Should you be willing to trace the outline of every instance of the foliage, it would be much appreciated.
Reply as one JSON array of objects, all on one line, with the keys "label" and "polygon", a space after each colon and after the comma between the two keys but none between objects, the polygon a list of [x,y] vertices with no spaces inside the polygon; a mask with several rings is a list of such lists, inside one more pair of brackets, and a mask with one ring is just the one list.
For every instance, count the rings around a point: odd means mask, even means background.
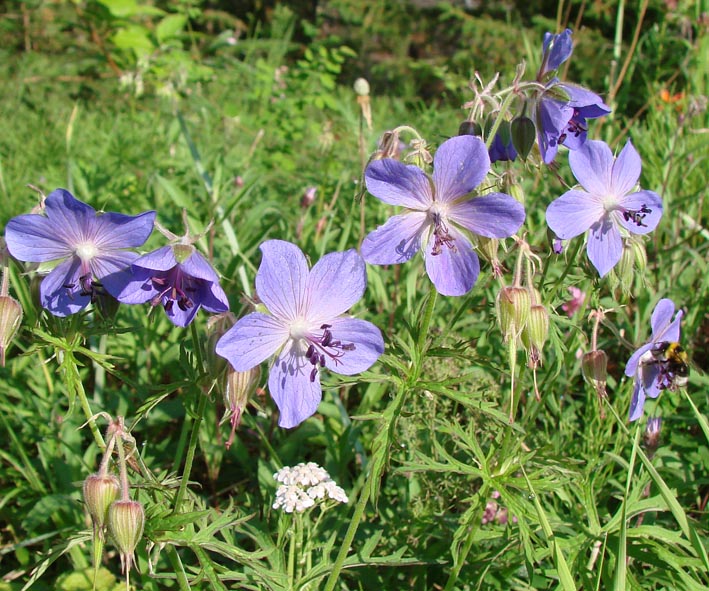
[{"label": "foliage", "polygon": [[[312,22],[297,22],[294,10],[279,5],[263,20],[228,13],[212,2],[72,1],[3,2],[1,69],[7,82],[0,104],[0,163],[1,225],[39,202],[28,182],[47,192],[61,185],[99,209],[132,213],[155,209],[162,225],[179,234],[183,208],[194,235],[207,230],[197,244],[218,270],[237,318],[252,310],[260,242],[271,237],[294,241],[314,262],[327,252],[355,247],[393,211],[362,191],[362,172],[383,131],[409,123],[435,146],[457,132],[473,69],[511,81],[521,57],[536,70],[541,34],[567,22],[580,31],[567,76],[613,99],[614,116],[595,123],[590,133],[620,148],[630,136],[644,161],[641,185],[663,196],[664,218],[647,242],[648,266],[625,282],[597,278],[576,237],[560,256],[551,252],[543,210],[574,182],[563,155],[554,168],[527,163],[497,163],[496,173],[515,176],[527,210],[526,240],[542,264],[532,276],[550,316],[550,336],[535,374],[513,350],[515,370],[494,315],[501,283],[486,262],[475,289],[462,298],[435,297],[418,257],[405,265],[368,268],[368,290],[352,312],[380,326],[388,346],[378,365],[356,377],[327,376],[319,413],[294,430],[278,429],[275,407],[262,388],[252,396],[229,450],[222,373],[203,311],[189,330],[175,327],[157,310],[122,305],[113,318],[91,312],[60,319],[38,308],[33,269],[9,260],[10,292],[24,308],[23,324],[0,371],[0,497],[2,589],[92,589],[92,526],[85,516],[80,484],[101,462],[105,420],[93,412],[122,416],[137,445],[127,464],[134,497],[144,504],[147,520],[131,581],[142,589],[552,589],[704,589],[709,569],[705,512],[709,478],[709,426],[706,421],[709,356],[707,153],[707,25],[698,5],[651,1],[632,52],[636,6],[618,24],[615,2],[520,3],[519,16],[506,15],[502,3],[471,10],[456,2],[418,9],[407,2],[327,2]],[[642,426],[625,422],[633,384],[622,373],[630,353],[648,338],[652,308],[664,296],[686,309],[683,343],[693,359],[688,390],[664,393],[652,411],[663,414],[662,443],[655,453],[641,444]],[[277,468],[315,460],[349,493],[349,505],[326,505],[299,516],[273,510]],[[581,357],[592,341],[608,355],[607,400],[583,381]],[[119,558],[109,541],[95,588],[122,588]],[[368,128],[350,83],[363,72],[370,78],[373,129]],[[562,311],[571,285],[587,293],[587,300],[572,317]],[[511,239],[498,252],[503,269],[514,269],[520,250]],[[610,67],[615,52],[630,59],[625,77]],[[508,418],[512,378],[517,401],[514,423]],[[590,311],[606,311],[596,337]],[[301,198],[309,187],[317,188],[312,204]],[[143,251],[163,245],[154,234]]]}]

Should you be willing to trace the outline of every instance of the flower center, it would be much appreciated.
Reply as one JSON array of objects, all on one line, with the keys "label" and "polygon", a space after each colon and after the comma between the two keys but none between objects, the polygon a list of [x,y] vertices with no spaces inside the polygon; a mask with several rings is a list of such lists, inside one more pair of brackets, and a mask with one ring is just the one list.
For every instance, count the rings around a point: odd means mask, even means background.
[{"label": "flower center", "polygon": [[75,249],[75,253],[83,262],[87,262],[94,258],[98,254],[98,250],[93,243],[83,243],[77,245]]},{"label": "flower center", "polygon": [[332,332],[330,331],[331,325],[323,323],[320,327],[321,334],[306,331],[304,335],[305,326],[300,323],[295,323],[291,327],[290,335],[295,338],[294,333],[297,332],[309,345],[307,350],[305,356],[308,361],[313,367],[310,374],[310,381],[314,383],[319,367],[325,367],[328,358],[336,365],[340,363],[340,359],[348,351],[352,351],[356,348],[353,343],[349,343],[334,339]]},{"label": "flower center", "polygon": [[576,108],[573,113],[572,117],[568,122],[566,130],[560,135],[558,140],[558,144],[563,144],[567,138],[569,134],[571,134],[578,138],[581,134],[587,132],[587,127],[576,118],[579,117],[580,113]]},{"label": "flower center", "polygon": [[429,209],[428,215],[434,225],[433,234],[434,244],[431,253],[434,256],[441,254],[443,245],[455,252],[457,252],[454,239],[450,234],[449,230],[445,221],[445,210],[435,205]]},{"label": "flower center", "polygon": [[606,212],[610,213],[614,211],[619,211],[626,222],[631,222],[640,227],[648,227],[644,222],[645,217],[653,211],[645,204],[641,205],[640,209],[631,209],[620,206],[612,199],[608,199],[604,204],[604,208]]},{"label": "flower center", "polygon": [[151,277],[151,281],[155,289],[159,292],[151,301],[151,306],[155,306],[161,303],[167,313],[171,312],[175,303],[184,312],[194,307],[195,303],[193,297],[189,294],[197,291],[194,281],[191,277],[184,274],[179,267],[177,267],[166,276],[155,276]]}]

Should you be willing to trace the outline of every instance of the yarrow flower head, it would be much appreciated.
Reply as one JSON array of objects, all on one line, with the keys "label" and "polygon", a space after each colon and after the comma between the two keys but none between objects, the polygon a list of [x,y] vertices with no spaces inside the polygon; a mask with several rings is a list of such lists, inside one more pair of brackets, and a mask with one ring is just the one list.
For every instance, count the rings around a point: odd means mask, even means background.
[{"label": "yarrow flower head", "polygon": [[591,262],[603,278],[620,260],[623,248],[622,237],[632,234],[645,234],[655,229],[663,213],[660,195],[644,189],[632,192],[638,181],[641,170],[641,159],[630,141],[615,160],[609,146],[603,142],[590,140],[580,149],[569,154],[569,162],[573,173],[583,190],[572,189],[551,203],[547,208],[546,217],[550,229],[561,239],[570,239],[590,230],[587,242],[587,253]]},{"label": "yarrow flower head", "polygon": [[315,505],[317,501],[322,501],[330,499],[340,503],[348,503],[348,498],[344,490],[333,481],[328,472],[314,462],[299,464],[293,467],[284,467],[273,475],[275,480],[281,484],[276,491],[276,499],[272,506],[275,509],[283,508],[286,513],[301,512]]},{"label": "yarrow flower head", "polygon": [[669,299],[662,299],[655,305],[651,318],[652,335],[650,341],[639,348],[633,353],[626,365],[625,375],[634,378],[634,389],[630,407],[629,418],[631,422],[642,417],[644,404],[647,397],[657,398],[662,390],[674,387],[678,378],[681,380],[684,376],[677,374],[677,368],[672,364],[667,362],[664,356],[669,345],[675,346],[680,337],[680,325],[683,314],[682,310],[678,310],[675,315],[675,303]]},{"label": "yarrow flower head", "polygon": [[559,81],[555,76],[547,80],[549,74],[558,68],[572,53],[573,46],[571,29],[566,29],[563,33],[555,35],[548,33],[544,35],[542,63],[536,79],[545,86],[535,102],[534,116],[539,148],[543,161],[548,164],[553,161],[557,153],[559,145],[564,145],[571,150],[576,150],[585,143],[587,135],[587,120],[604,116],[611,112],[610,108],[604,103],[600,96],[580,86]]},{"label": "yarrow flower head", "polygon": [[367,167],[365,174],[367,190],[384,203],[406,207],[406,211],[393,217],[366,237],[361,248],[364,260],[372,264],[384,265],[401,263],[409,260],[421,249],[424,254],[426,270],[437,291],[443,295],[460,296],[468,292],[476,282],[480,269],[479,260],[468,233],[490,238],[504,238],[513,235],[523,223],[525,215],[523,206],[512,197],[502,193],[491,193],[478,197],[471,197],[470,193],[482,182],[490,168],[490,158],[484,144],[479,138],[465,135],[451,138],[442,144],[435,153],[433,174],[431,179],[420,168],[391,159],[376,160]]},{"label": "yarrow flower head", "polygon": [[242,318],[220,338],[216,346],[217,354],[227,359],[236,371],[246,371],[273,356],[277,358],[270,370],[268,385],[270,393],[280,411],[279,426],[287,428],[294,427],[316,412],[322,396],[320,373],[324,367],[343,375],[357,374],[369,368],[383,352],[384,344],[380,330],[369,322],[344,315],[362,296],[366,287],[365,263],[355,250],[326,254],[310,271],[304,253],[295,245],[281,240],[268,240],[260,246],[263,256],[256,278],[256,290],[268,313],[254,312]]},{"label": "yarrow flower head", "polygon": [[122,289],[123,272],[139,255],[126,249],[141,246],[151,234],[156,214],[153,210],[134,216],[110,212],[98,213],[90,206],[78,200],[66,189],[56,189],[46,199],[44,204],[45,214],[28,214],[17,216],[8,222],[5,233],[8,250],[18,260],[37,263],[58,262],[53,270],[43,279],[40,289],[41,305],[54,315],[63,317],[79,312],[104,291],[115,297]]},{"label": "yarrow flower head", "polygon": [[169,246],[165,246],[138,258],[131,265],[130,279],[117,298],[121,302],[127,304],[139,304],[150,302],[152,306],[162,305],[169,320],[178,327],[185,327],[191,323],[200,308],[213,313],[222,313],[229,309],[228,298],[219,284],[219,277],[207,260],[191,244],[176,244]]}]

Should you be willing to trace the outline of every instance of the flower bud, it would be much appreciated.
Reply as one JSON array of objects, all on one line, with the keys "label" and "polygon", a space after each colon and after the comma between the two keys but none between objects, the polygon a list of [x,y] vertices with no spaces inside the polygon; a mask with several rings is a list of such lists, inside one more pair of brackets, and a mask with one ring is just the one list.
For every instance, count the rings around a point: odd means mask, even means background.
[{"label": "flower bud", "polygon": [[301,198],[300,205],[302,209],[306,209],[310,207],[315,201],[317,188],[315,187],[308,187],[304,192]]},{"label": "flower bud", "polygon": [[480,125],[476,122],[465,120],[460,125],[458,131],[458,136],[467,135],[471,135],[480,137],[482,134],[482,130]]},{"label": "flower bud", "polygon": [[133,553],[142,536],[145,518],[142,504],[136,501],[128,500],[115,501],[109,508],[108,515],[108,527],[113,540],[121,555],[122,568],[123,572],[129,571],[133,561]]},{"label": "flower bud", "polygon": [[660,440],[662,421],[662,417],[650,417],[647,422],[644,437],[644,442],[650,456],[654,455],[659,446]]},{"label": "flower bud", "polygon": [[101,531],[106,523],[109,508],[114,501],[118,498],[120,491],[120,485],[118,479],[114,476],[109,474],[105,475],[93,474],[86,478],[83,484],[83,495],[85,504],[95,529]]},{"label": "flower bud", "polygon": [[207,321],[207,342],[205,350],[206,366],[210,376],[214,379],[218,379],[222,374],[228,365],[228,363],[224,357],[217,355],[215,350],[217,342],[223,335],[236,321],[234,315],[230,312],[226,312],[218,314],[211,315]]},{"label": "flower bud", "polygon": [[231,415],[232,435],[227,443],[227,449],[229,448],[233,439],[234,430],[239,426],[242,414],[248,402],[249,397],[255,389],[260,378],[260,367],[256,366],[246,371],[236,371],[229,367],[226,373],[223,394],[227,413]]},{"label": "flower bud", "polygon": [[496,303],[498,318],[502,332],[506,341],[511,337],[516,337],[525,325],[529,316],[531,305],[531,300],[529,291],[525,288],[521,287],[505,287],[500,290],[497,297]]},{"label": "flower bud", "polygon": [[21,306],[18,301],[8,295],[2,295],[0,298],[0,365],[5,368],[5,353],[20,327],[23,315],[23,311]]},{"label": "flower bud", "polygon": [[361,78],[356,79],[353,86],[355,93],[360,96],[366,96],[370,94],[370,86],[368,82],[365,78],[359,77]]},{"label": "flower bud", "polygon": [[510,125],[511,140],[515,149],[523,161],[525,161],[531,150],[536,140],[536,130],[533,122],[529,117],[523,116],[514,118]]},{"label": "flower bud", "polygon": [[529,317],[521,335],[522,342],[527,351],[536,352],[538,359],[538,354],[540,354],[547,339],[549,327],[549,315],[545,307],[539,304],[531,305]]},{"label": "flower bud", "polygon": [[518,202],[523,205],[525,204],[525,194],[521,186],[518,182],[510,183],[507,189],[508,194],[514,198]]},{"label": "flower bud", "polygon": [[584,378],[593,386],[600,399],[606,396],[607,360],[607,356],[605,352],[601,350],[594,350],[583,355],[582,362],[582,371]]}]

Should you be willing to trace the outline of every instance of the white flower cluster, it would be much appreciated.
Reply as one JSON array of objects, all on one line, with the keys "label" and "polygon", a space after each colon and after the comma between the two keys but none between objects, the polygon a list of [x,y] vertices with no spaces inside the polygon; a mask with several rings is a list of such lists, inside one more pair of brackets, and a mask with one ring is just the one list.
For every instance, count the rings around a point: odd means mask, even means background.
[{"label": "white flower cluster", "polygon": [[327,471],[314,462],[299,464],[293,467],[285,467],[274,474],[274,479],[281,484],[276,491],[276,498],[272,508],[277,509],[282,508],[286,513],[301,512],[315,505],[316,501],[329,498],[341,503],[347,503],[348,499],[345,491],[333,481]]}]

